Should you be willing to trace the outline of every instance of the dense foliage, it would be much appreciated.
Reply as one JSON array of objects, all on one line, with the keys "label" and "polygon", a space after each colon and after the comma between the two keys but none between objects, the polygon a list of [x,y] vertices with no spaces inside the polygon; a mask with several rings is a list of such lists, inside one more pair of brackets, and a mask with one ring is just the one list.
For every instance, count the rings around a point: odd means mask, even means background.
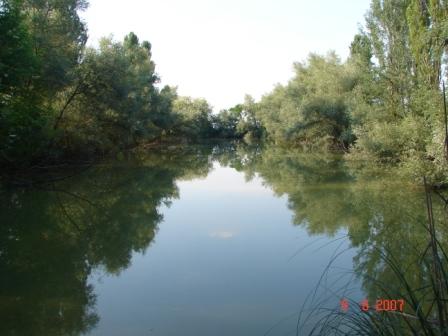
[{"label": "dense foliage", "polygon": [[212,109],[206,101],[177,96],[176,88],[169,87],[157,88],[158,79],[151,53],[151,44],[146,41],[140,42],[137,36],[131,32],[121,43],[106,37],[101,40],[97,49],[86,48],[87,33],[85,25],[77,13],[87,7],[87,2],[80,0],[55,0],[41,1],[5,0],[0,2],[0,113],[0,162],[13,167],[35,165],[44,162],[83,157],[119,151],[142,143],[158,141],[169,135],[195,139],[214,135],[211,114]]},{"label": "dense foliage", "polygon": [[307,62],[294,64],[295,75],[286,86],[278,85],[273,92],[263,97],[258,106],[257,115],[266,129],[270,137],[276,142],[282,142],[311,145],[337,145],[343,147],[347,146],[353,138],[350,127],[350,120],[347,101],[347,95],[353,87],[354,82],[351,74],[334,53],[330,53],[325,57],[313,54],[310,55]]},{"label": "dense foliage", "polygon": [[323,55],[311,54],[306,61],[294,63],[294,77],[286,84],[277,86],[257,102],[248,95],[243,103],[215,114],[207,100],[178,96],[174,87],[158,87],[159,80],[152,57],[151,44],[130,33],[121,43],[105,37],[97,49],[86,48],[87,30],[78,13],[87,7],[86,0],[49,0],[45,1],[1,0],[0,5],[0,162],[14,167],[35,165],[44,162],[116,152],[138,145],[164,141],[168,138],[176,141],[195,140],[203,138],[230,138],[248,141],[263,139],[279,145],[299,146],[311,149],[343,149],[350,153],[349,157],[396,163],[417,176],[430,175],[434,181],[447,182],[448,172],[445,165],[447,135],[441,82],[446,77],[448,34],[448,2],[429,0],[372,0],[364,26],[352,41],[349,58],[343,62],[333,51]]},{"label": "dense foliage", "polygon": [[266,130],[260,119],[256,114],[256,110],[257,106],[252,97],[246,94],[244,104],[239,104],[227,110],[223,110],[216,116],[215,116],[213,125],[214,127],[215,133],[218,137],[225,138],[244,138],[245,141],[258,140],[264,138],[266,134]]},{"label": "dense foliage", "polygon": [[254,107],[255,115],[266,131],[267,136],[272,142],[309,148],[343,148],[350,152],[349,157],[396,163],[415,176],[429,175],[434,182],[447,182],[448,172],[446,168],[446,124],[444,112],[444,99],[441,81],[447,77],[444,73],[447,63],[446,53],[448,44],[448,2],[427,0],[372,0],[371,7],[366,16],[365,26],[354,38],[350,48],[350,57],[342,63],[332,51],[325,56],[311,54],[306,62],[294,64],[295,76],[285,85],[277,85],[271,93],[265,95]]},{"label": "dense foliage", "polygon": [[374,0],[366,19],[366,31],[357,36],[352,44],[352,54],[351,65],[358,71],[358,82],[353,92],[351,106],[355,134],[358,140],[355,145],[355,153],[365,154],[378,160],[399,162],[403,166],[419,175],[430,172],[435,180],[444,180],[448,176],[445,167],[444,143],[446,140],[443,104],[445,98],[442,94],[440,83],[444,76],[444,54],[448,33],[448,1],[418,1],[414,0],[390,1]]}]

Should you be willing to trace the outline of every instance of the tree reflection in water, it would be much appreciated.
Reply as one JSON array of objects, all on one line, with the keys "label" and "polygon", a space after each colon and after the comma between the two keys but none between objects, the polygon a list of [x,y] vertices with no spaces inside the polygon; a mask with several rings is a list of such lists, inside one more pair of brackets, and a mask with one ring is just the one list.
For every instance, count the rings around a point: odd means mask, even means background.
[{"label": "tree reflection in water", "polygon": [[[383,294],[378,289],[378,283],[385,284],[392,295],[402,295],[401,284],[395,280],[396,275],[383,257],[393,258],[405,273],[411,286],[419,289],[429,281],[424,263],[419,262],[417,252],[425,248],[426,241],[424,192],[401,181],[384,169],[357,169],[337,155],[311,154],[267,146],[226,144],[218,146],[190,147],[186,149],[146,153],[111,164],[103,164],[72,178],[30,190],[20,189],[6,189],[1,192],[0,263],[0,335],[77,335],[85,333],[94,328],[99,319],[95,311],[95,294],[87,279],[94,269],[103,269],[106,273],[117,274],[130,266],[133,253],[145,251],[150,245],[163,218],[158,209],[179,196],[176,181],[208,176],[215,161],[243,172],[248,180],[257,175],[279,196],[287,195],[289,208],[293,213],[293,224],[305,226],[310,235],[324,234],[332,237],[343,230],[357,252],[353,267],[369,299],[373,301]],[[435,205],[435,217],[441,220],[446,218],[442,203]],[[438,224],[442,244],[446,244],[446,225]]]},{"label": "tree reflection in water", "polygon": [[106,272],[116,274],[130,266],[132,253],[145,251],[154,239],[158,225],[163,219],[158,209],[163,204],[169,205],[170,201],[178,197],[176,179],[206,175],[213,165],[208,158],[211,148],[199,147],[180,152],[158,152],[112,164],[99,166],[73,178],[31,190],[20,189],[4,190],[1,194],[0,212],[2,218],[0,228],[0,321],[0,335],[79,335],[87,332],[97,324],[99,318],[95,312],[95,296],[93,288],[87,281],[93,269],[103,268]]},{"label": "tree reflection in water", "polygon": [[[256,172],[278,196],[287,195],[288,204],[294,215],[294,224],[304,226],[310,235],[321,235],[334,236],[339,232],[346,233],[352,247],[356,249],[356,255],[353,261],[353,269],[357,278],[361,280],[363,290],[372,306],[380,298],[405,299],[408,303],[415,299],[419,307],[409,307],[408,312],[416,316],[415,308],[421,310],[430,319],[436,309],[431,289],[433,285],[430,271],[431,259],[425,252],[428,248],[427,216],[424,189],[413,182],[400,177],[400,170],[384,166],[359,167],[359,162],[346,162],[340,156],[332,154],[305,154],[299,151],[268,147],[256,158],[241,165],[244,160],[235,161],[224,160],[223,162],[246,172],[250,179]],[[434,196],[434,214],[440,247],[447,252],[447,218],[446,205],[442,198]],[[249,155],[242,146],[237,152],[237,157],[244,158]],[[404,323],[404,319],[394,322]]]}]

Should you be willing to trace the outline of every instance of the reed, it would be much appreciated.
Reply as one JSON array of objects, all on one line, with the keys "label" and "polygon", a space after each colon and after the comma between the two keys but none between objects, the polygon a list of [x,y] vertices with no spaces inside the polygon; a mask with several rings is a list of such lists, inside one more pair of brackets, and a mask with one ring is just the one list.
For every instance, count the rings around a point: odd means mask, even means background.
[{"label": "reed", "polygon": [[[416,275],[407,273],[402,265],[386,250],[376,250],[384,264],[391,269],[394,277],[394,287],[399,288],[392,290],[390,284],[383,283],[374,278],[368,279],[384,299],[394,299],[401,298],[405,300],[405,309],[401,311],[377,311],[373,309],[366,311],[359,309],[352,309],[346,312],[342,311],[339,307],[332,309],[317,305],[309,311],[309,315],[319,316],[317,323],[306,333],[310,335],[417,335],[440,336],[448,336],[448,294],[447,251],[441,243],[434,216],[433,205],[433,195],[437,195],[424,179],[424,183],[427,215],[427,221],[424,225],[427,233],[426,241],[422,250],[416,252],[423,271],[421,278],[422,285],[417,288],[412,283],[410,277]],[[300,315],[298,325],[304,324],[303,314]],[[351,299],[350,306],[356,306],[360,304]],[[343,297],[340,290],[333,293],[339,297]],[[333,259],[327,267],[326,273],[333,263]],[[299,326],[296,334],[301,335]]]}]

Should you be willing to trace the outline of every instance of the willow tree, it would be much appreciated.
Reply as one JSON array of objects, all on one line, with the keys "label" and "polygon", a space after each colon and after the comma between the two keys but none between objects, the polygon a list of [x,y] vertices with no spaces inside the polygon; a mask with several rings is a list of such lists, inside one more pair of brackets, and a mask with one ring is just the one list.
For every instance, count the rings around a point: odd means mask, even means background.
[{"label": "willow tree", "polygon": [[73,83],[70,91],[78,93],[63,117],[61,121],[61,126],[65,131],[65,143],[74,148],[90,146],[94,149],[104,151],[121,148],[133,145],[144,139],[150,139],[160,134],[162,130],[156,123],[158,119],[158,113],[164,113],[156,107],[164,98],[158,99],[159,92],[155,85],[158,81],[158,77],[155,71],[155,64],[152,59],[150,43],[146,41],[140,42],[135,34],[131,33],[124,38],[123,42],[117,42],[109,38],[103,38],[98,49],[88,48],[83,57],[83,61],[77,69],[79,80]]},{"label": "willow tree", "polygon": [[263,97],[256,112],[271,139],[277,142],[284,142],[300,144],[319,144],[319,146],[346,146],[352,139],[346,101],[347,94],[351,89],[354,83],[351,74],[335,53],[331,52],[324,56],[311,54],[306,62],[294,64],[295,75],[286,86],[278,85],[273,92]]}]

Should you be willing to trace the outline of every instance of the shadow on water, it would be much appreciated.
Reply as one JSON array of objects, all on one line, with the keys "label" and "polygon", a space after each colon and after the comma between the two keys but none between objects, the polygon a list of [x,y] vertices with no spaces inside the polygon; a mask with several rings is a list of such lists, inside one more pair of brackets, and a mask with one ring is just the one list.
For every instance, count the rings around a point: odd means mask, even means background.
[{"label": "shadow on water", "polygon": [[[118,274],[130,266],[133,252],[145,252],[151,243],[163,218],[158,208],[179,197],[176,181],[204,177],[212,170],[215,161],[244,173],[248,181],[258,175],[277,196],[286,196],[293,216],[293,224],[304,227],[310,235],[345,236],[356,251],[353,261],[353,269],[346,272],[358,280],[367,298],[372,302],[384,295],[378,284],[385,284],[391,296],[402,294],[402,283],[396,281],[396,275],[390,264],[384,262],[384,256],[391,258],[400,266],[413,289],[425,286],[427,270],[416,252],[426,247],[426,216],[424,192],[398,179],[384,170],[356,169],[336,155],[317,154],[313,155],[279,148],[228,144],[214,147],[193,147],[186,149],[145,153],[121,161],[95,167],[73,178],[31,189],[8,189],[0,193],[0,321],[0,335],[72,335],[83,334],[95,327],[99,319],[95,311],[95,293],[88,279],[93,270],[101,269],[110,274]],[[444,203],[434,203],[435,218],[442,220],[438,225],[441,244],[445,244],[446,230]],[[424,309],[430,310],[431,302],[423,302]]]}]

